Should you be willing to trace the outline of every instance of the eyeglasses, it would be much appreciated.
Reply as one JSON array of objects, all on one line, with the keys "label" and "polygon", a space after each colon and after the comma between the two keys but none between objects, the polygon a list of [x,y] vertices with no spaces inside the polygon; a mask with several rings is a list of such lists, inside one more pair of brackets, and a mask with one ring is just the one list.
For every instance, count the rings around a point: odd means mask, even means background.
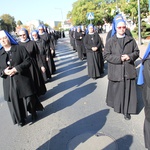
[{"label": "eyeglasses", "polygon": [[27,34],[21,34],[23,35],[18,35],[21,36],[25,36]]},{"label": "eyeglasses", "polygon": [[36,36],[38,34],[32,34],[32,36]]},{"label": "eyeglasses", "polygon": [[119,26],[121,27],[116,27],[119,29],[126,29],[126,26]]},{"label": "eyeglasses", "polygon": [[7,36],[0,38],[0,40],[6,40],[7,38]]}]

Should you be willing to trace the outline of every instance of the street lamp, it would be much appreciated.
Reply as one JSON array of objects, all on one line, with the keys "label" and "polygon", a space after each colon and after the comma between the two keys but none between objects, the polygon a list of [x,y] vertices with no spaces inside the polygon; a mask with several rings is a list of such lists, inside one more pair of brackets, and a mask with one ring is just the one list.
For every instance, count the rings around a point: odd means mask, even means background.
[{"label": "street lamp", "polygon": [[141,22],[140,9],[140,0],[138,0],[138,44],[141,45]]},{"label": "street lamp", "polygon": [[62,23],[62,27],[64,27],[63,19],[63,15],[62,10],[61,8],[56,8],[54,9],[59,9],[61,13]]},{"label": "street lamp", "polygon": [[1,21],[2,21],[0,17],[0,31],[1,29]]}]

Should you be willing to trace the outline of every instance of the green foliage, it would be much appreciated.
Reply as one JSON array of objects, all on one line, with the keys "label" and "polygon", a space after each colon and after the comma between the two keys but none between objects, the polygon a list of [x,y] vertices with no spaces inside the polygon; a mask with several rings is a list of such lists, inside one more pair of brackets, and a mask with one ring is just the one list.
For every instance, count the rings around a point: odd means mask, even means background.
[{"label": "green foliage", "polygon": [[[147,22],[142,21],[141,26],[141,37],[145,39],[146,38],[149,36],[150,36],[150,25],[148,24],[145,23]],[[134,37],[138,36],[138,27],[135,27],[135,28],[132,32],[134,36]]]},{"label": "green foliage", "polygon": [[15,30],[16,24],[14,17],[13,17],[8,14],[2,14],[4,15],[0,16],[0,18],[2,21],[1,25],[1,29],[5,30],[9,31],[7,32],[14,31]]},{"label": "green foliage", "polygon": [[17,22],[18,27],[19,25],[20,27],[23,23],[19,20]]},{"label": "green foliage", "polygon": [[[93,12],[94,14],[94,20],[92,20],[92,23],[96,25],[102,25],[106,22],[111,23],[113,18],[116,13],[117,10],[119,10],[129,16],[127,17],[131,19],[132,19],[134,23],[138,24],[138,5],[137,0],[130,0],[127,4],[127,1],[125,0],[116,0],[118,1],[110,0],[77,0],[74,4],[73,2],[73,7],[72,11],[67,14],[68,18],[71,18],[72,24],[75,25],[79,25],[83,24],[86,25],[90,23],[90,22],[87,18],[87,16],[86,16],[88,12]],[[148,0],[140,0],[141,12],[141,19],[146,17],[149,13],[148,6]]]}]

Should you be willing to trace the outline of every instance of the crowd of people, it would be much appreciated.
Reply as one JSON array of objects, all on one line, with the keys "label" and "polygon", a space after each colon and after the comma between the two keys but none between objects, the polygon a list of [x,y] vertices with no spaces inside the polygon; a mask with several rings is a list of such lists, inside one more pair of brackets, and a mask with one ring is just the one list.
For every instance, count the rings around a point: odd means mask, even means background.
[{"label": "crowd of people", "polygon": [[[33,30],[30,34],[24,27],[19,31],[20,41],[16,42],[8,32],[3,30],[0,31],[0,72],[3,79],[4,97],[8,104],[13,123],[21,126],[25,125],[28,112],[31,114],[33,122],[37,119],[37,115],[36,111],[43,111],[44,109],[40,101],[40,96],[45,94],[47,90],[45,85],[56,71],[56,68],[54,60],[55,54],[55,48],[58,38],[54,32],[48,32],[43,25],[40,25],[37,30]],[[70,43],[72,47],[73,51],[77,52],[79,60],[87,60],[87,73],[89,77],[95,80],[102,77],[104,73],[104,61],[106,61],[108,65],[108,85],[106,97],[106,104],[114,109],[115,112],[123,114],[125,120],[130,120],[132,114],[137,114],[137,98],[136,83],[137,73],[135,63],[139,56],[139,48],[129,29],[127,29],[125,19],[119,14],[113,18],[112,28],[107,35],[105,46],[100,36],[93,24],[89,24],[86,28],[83,26],[72,27],[69,32]],[[144,131],[145,147],[150,149],[150,100],[149,96],[150,86],[149,80],[150,76],[149,65],[150,67],[150,44],[145,55],[144,55],[138,80],[138,85],[143,85],[143,97],[145,114]],[[61,36],[65,37],[64,32]]]},{"label": "crowd of people", "polygon": [[78,54],[78,58],[82,61],[86,59],[87,60],[88,76],[93,79],[95,80],[101,77],[103,77],[102,76],[104,72],[104,63],[103,56],[102,54],[104,49],[104,45],[101,38],[98,33],[93,24],[89,24],[87,28],[83,28],[85,27],[83,26],[72,27],[69,33],[70,41],[70,43],[74,51],[76,51]]},{"label": "crowd of people", "polygon": [[56,70],[54,59],[55,55],[55,48],[58,39],[60,35],[53,32],[48,32],[44,26],[40,25],[37,30],[33,30],[30,34],[26,28],[21,28],[18,34],[19,34],[20,40],[17,42],[7,31],[3,30],[0,31],[0,72],[3,79],[4,99],[7,101],[11,116],[14,124],[18,124],[19,126],[23,126],[26,124],[26,120],[29,114],[31,114],[32,120],[33,122],[37,120],[37,111],[43,111],[44,109],[40,101],[40,96],[45,94],[47,91],[45,83],[49,82]]},{"label": "crowd of people", "polygon": [[[106,103],[108,106],[113,108],[115,112],[123,114],[125,120],[131,120],[131,114],[137,114],[137,103],[138,105],[137,96],[137,92],[136,88],[137,84],[136,82],[137,74],[135,62],[139,57],[139,50],[138,46],[129,29],[127,28],[126,23],[122,15],[119,14],[114,17],[112,25],[112,29],[108,33],[106,38],[105,47],[98,32],[94,26],[90,24],[85,28],[82,26],[73,27],[70,31],[70,43],[73,48],[78,54],[78,58],[81,60],[87,59],[88,77],[95,79],[101,77],[104,72],[104,60],[108,65],[108,85],[106,97]],[[145,147],[150,150],[150,100],[149,96],[150,86],[149,84],[150,72],[149,68],[150,64],[150,44],[147,50],[142,62],[142,68],[139,74],[139,81],[141,81],[141,75],[143,81],[146,81],[139,85],[143,85],[142,91],[144,104],[145,116],[144,127],[144,131]]]}]

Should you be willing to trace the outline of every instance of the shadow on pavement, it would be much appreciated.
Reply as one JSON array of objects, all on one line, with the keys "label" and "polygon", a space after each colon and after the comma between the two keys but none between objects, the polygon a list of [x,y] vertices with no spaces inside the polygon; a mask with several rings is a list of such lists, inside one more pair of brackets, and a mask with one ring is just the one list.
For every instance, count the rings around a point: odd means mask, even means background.
[{"label": "shadow on pavement", "polygon": [[[81,134],[91,131],[92,131],[93,135],[95,134],[105,125],[107,118],[106,118],[109,112],[109,109],[105,109],[100,111],[82,119],[68,126],[67,127],[56,131],[58,132],[55,132],[56,130],[51,130],[51,136],[50,140],[45,143],[38,148],[36,149],[39,150],[44,150],[42,149],[49,150],[67,150],[67,145],[70,140],[74,137]],[[75,146],[74,144],[74,150],[80,143],[84,142],[89,138],[91,137],[87,137],[78,143],[77,142]]]},{"label": "shadow on pavement", "polygon": [[74,79],[62,82],[57,85],[53,88],[47,91],[47,93],[43,96],[42,96],[40,100],[43,101],[53,97],[54,96],[61,93],[62,92],[75,86],[77,87],[82,85],[84,83],[89,79],[87,76],[84,76]]},{"label": "shadow on pavement", "polygon": [[[115,139],[115,143],[119,144],[118,145],[118,150],[130,150],[130,147],[133,141],[133,136],[131,135],[125,135],[125,136],[116,140]],[[102,150],[106,150],[111,149],[112,146],[110,146],[114,144],[112,143],[110,144]]]}]

